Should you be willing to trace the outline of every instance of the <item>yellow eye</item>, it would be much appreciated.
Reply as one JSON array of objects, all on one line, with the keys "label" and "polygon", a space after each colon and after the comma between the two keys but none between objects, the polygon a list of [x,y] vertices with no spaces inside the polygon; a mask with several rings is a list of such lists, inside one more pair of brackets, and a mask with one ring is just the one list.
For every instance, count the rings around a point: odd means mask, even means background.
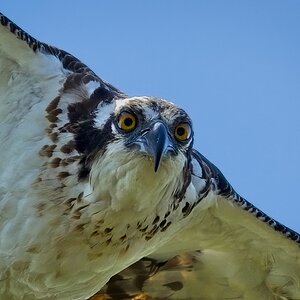
[{"label": "yellow eye", "polygon": [[180,123],[180,124],[176,126],[175,131],[175,138],[179,141],[184,141],[188,140],[191,134],[191,128],[189,124],[187,123]]},{"label": "yellow eye", "polygon": [[118,124],[119,128],[123,130],[128,132],[134,130],[136,127],[137,123],[136,116],[133,114],[129,112],[123,112],[119,115],[118,120]]}]

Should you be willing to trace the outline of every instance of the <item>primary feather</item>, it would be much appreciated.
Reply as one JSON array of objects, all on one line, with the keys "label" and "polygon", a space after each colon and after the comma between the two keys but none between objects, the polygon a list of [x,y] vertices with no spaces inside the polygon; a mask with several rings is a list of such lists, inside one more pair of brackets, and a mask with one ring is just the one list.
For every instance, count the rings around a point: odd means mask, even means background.
[{"label": "primary feather", "polygon": [[187,114],[171,102],[152,97],[129,97],[100,78],[76,58],[64,51],[37,41],[1,14],[0,43],[0,142],[0,212],[0,293],[2,299],[86,299],[102,288],[98,295],[112,299],[224,299],[300,299],[300,235],[269,217],[237,194],[218,169],[193,148],[192,124]]}]

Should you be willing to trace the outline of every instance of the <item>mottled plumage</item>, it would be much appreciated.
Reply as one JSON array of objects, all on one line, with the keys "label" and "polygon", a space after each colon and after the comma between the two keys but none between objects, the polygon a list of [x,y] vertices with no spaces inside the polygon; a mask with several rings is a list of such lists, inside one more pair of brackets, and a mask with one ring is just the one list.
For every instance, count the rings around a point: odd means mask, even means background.
[{"label": "mottled plumage", "polygon": [[193,129],[191,120],[185,111],[168,101],[152,97],[130,97],[101,79],[85,65],[67,52],[37,41],[0,13],[0,66],[1,70],[0,87],[0,212],[0,299],[87,299],[100,290],[99,297],[115,299],[300,299],[300,235],[274,220],[238,195],[217,168],[193,148]]}]

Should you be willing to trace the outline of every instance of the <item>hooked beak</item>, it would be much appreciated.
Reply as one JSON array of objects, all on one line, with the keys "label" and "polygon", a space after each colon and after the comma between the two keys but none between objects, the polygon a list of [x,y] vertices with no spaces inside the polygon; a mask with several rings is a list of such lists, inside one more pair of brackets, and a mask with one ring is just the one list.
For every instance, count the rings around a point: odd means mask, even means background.
[{"label": "hooked beak", "polygon": [[154,160],[154,170],[156,173],[158,169],[163,155],[170,151],[174,153],[175,153],[175,150],[171,139],[168,134],[168,131],[166,127],[161,121],[154,123],[154,125],[145,133],[140,141],[143,143],[145,148],[146,152],[152,156]]}]

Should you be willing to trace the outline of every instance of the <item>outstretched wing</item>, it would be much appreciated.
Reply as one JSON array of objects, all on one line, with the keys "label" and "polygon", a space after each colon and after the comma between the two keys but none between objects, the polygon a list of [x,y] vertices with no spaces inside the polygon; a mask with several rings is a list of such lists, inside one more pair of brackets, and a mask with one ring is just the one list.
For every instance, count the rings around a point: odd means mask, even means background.
[{"label": "outstretched wing", "polygon": [[193,156],[193,163],[192,180],[196,187],[198,178],[206,179],[207,188],[199,197],[194,208],[188,207],[183,213],[189,213],[190,223],[189,228],[184,228],[177,236],[156,253],[138,262],[112,278],[105,288],[99,293],[113,299],[250,299],[300,299],[300,235],[271,218],[238,195],[217,168],[198,152],[194,151]]},{"label": "outstretched wing", "polygon": [[[8,297],[5,292],[22,293],[11,281],[20,279],[18,275],[14,278],[7,275],[7,270],[19,258],[13,254],[15,249],[21,249],[26,253],[30,238],[26,240],[24,232],[30,232],[25,230],[31,225],[23,226],[29,219],[33,220],[37,213],[42,216],[45,209],[41,202],[51,205],[59,199],[67,211],[66,215],[70,215],[76,201],[81,202],[82,193],[86,186],[79,176],[86,171],[84,164],[77,164],[82,158],[83,149],[80,153],[75,148],[75,131],[80,129],[73,124],[82,122],[90,117],[97,106],[100,116],[102,106],[98,103],[106,103],[115,98],[125,97],[121,92],[95,75],[91,70],[76,58],[66,52],[38,41],[25,32],[6,17],[0,13],[0,158],[0,230],[1,248],[0,271],[1,283],[0,291],[2,299],[11,299],[11,293]],[[83,148],[90,139],[89,131],[85,130],[85,141],[77,141]],[[46,245],[41,235],[35,235],[35,245]],[[75,294],[82,294],[77,281],[72,288]],[[50,291],[54,284],[45,279],[46,285]],[[60,226],[51,222],[53,228],[49,227],[52,233]],[[28,293],[39,293],[35,287]],[[45,271],[47,276],[51,277],[51,271]],[[41,225],[35,225],[37,230]],[[25,297],[31,297],[25,292]],[[81,261],[83,268],[85,262]],[[85,121],[83,128],[87,126]]]}]

